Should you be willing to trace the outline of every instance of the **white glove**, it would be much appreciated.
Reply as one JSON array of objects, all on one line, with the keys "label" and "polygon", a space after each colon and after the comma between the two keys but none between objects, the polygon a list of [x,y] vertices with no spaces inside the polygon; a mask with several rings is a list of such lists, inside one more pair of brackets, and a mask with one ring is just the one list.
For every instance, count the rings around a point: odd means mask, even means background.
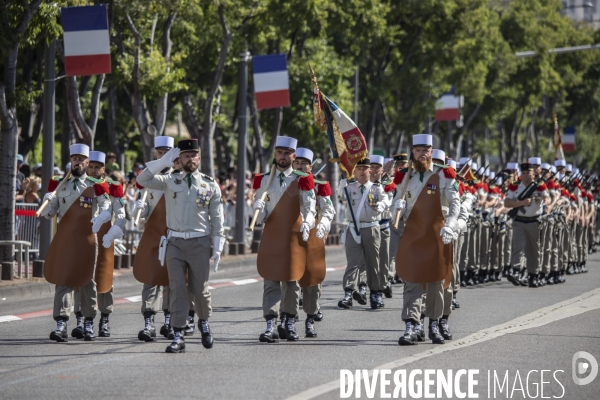
[{"label": "white glove", "polygon": [[321,239],[324,238],[325,235],[327,230],[323,223],[319,223],[317,226],[317,230],[316,234],[317,238]]},{"label": "white glove", "polygon": [[213,254],[211,258],[214,262],[214,272],[217,272],[225,239],[224,237],[220,236],[217,236],[213,237]]},{"label": "white glove", "polygon": [[149,162],[145,165],[152,174],[156,174],[165,168],[169,168],[173,166],[175,160],[179,157],[180,153],[180,149],[176,147],[173,147],[163,155],[160,159]]},{"label": "white glove", "polygon": [[394,207],[398,210],[404,210],[406,207],[406,201],[401,199],[400,199],[396,201]]},{"label": "white glove", "polygon": [[385,211],[387,207],[386,206],[384,203],[381,202],[377,205],[377,209],[376,209],[378,213],[381,213]]},{"label": "white glove", "polygon": [[97,233],[103,224],[111,220],[111,214],[110,212],[106,210],[102,210],[98,215],[99,216],[93,217],[91,221],[93,225],[91,230],[95,233]]},{"label": "white glove", "polygon": [[348,183],[346,179],[341,179],[338,185],[337,192],[340,197],[342,197],[344,194],[344,190],[348,185]]},{"label": "white glove", "polygon": [[303,222],[305,223],[302,223],[300,230],[302,233],[302,238],[305,242],[308,240],[310,232],[310,226],[307,222]]},{"label": "white glove", "polygon": [[123,232],[119,226],[115,225],[114,224],[104,236],[103,239],[103,247],[105,248],[109,248],[114,240],[123,238]]},{"label": "white glove", "polygon": [[450,244],[454,237],[454,232],[451,228],[444,226],[441,230],[440,235],[442,238],[442,242],[445,244]]},{"label": "white glove", "polygon": [[260,199],[257,199],[254,204],[254,208],[255,210],[259,210],[261,212],[264,210],[266,203]]},{"label": "white glove", "polygon": [[146,202],[144,200],[140,199],[139,199],[135,202],[134,209],[131,211],[134,212],[137,210],[138,210],[141,212],[143,212],[146,206]]},{"label": "white glove", "polygon": [[46,201],[51,202],[56,196],[55,192],[49,192],[44,195],[43,201]]}]

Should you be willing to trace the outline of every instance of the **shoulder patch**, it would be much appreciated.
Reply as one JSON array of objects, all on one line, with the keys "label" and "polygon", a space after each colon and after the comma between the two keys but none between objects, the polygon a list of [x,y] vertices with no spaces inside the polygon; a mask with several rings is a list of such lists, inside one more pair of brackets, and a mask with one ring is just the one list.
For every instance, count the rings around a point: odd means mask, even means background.
[{"label": "shoulder patch", "polygon": [[211,176],[201,173],[202,178],[203,178],[209,181],[214,182],[214,178],[211,177]]}]

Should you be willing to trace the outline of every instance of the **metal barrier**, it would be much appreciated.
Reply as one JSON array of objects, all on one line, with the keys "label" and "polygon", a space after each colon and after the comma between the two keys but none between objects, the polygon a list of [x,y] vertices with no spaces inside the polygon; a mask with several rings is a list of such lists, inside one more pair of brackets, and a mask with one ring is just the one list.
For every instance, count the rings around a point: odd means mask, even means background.
[{"label": "metal barrier", "polygon": [[18,277],[23,279],[23,248],[25,248],[25,278],[30,279],[29,266],[29,256],[31,243],[26,241],[14,240],[16,241],[0,241],[0,246],[8,245],[12,246],[14,245],[19,247],[15,250],[18,255],[17,257],[18,265]]},{"label": "metal barrier", "polygon": [[39,254],[39,240],[40,234],[39,230],[40,222],[39,218],[35,218],[35,213],[39,206],[37,203],[15,203],[15,240],[20,241],[25,241],[30,243],[30,247],[29,252]]}]

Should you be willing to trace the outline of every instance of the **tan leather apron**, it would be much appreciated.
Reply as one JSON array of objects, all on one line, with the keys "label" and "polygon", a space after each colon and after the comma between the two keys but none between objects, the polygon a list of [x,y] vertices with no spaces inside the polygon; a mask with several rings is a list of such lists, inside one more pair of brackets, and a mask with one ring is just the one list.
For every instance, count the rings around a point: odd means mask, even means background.
[{"label": "tan leather apron", "polygon": [[307,261],[307,243],[303,241],[300,231],[302,220],[300,213],[299,189],[296,182],[293,182],[283,194],[265,224],[257,255],[257,267],[259,275],[267,280],[280,281],[296,281],[302,278],[305,272]]},{"label": "tan leather apron", "polygon": [[[452,276],[453,244],[444,245],[441,239],[440,232],[445,223],[442,212],[440,196],[439,177],[438,173],[434,173],[426,183],[415,203],[407,220],[398,248],[396,256],[396,272],[399,277],[408,282],[428,283],[444,281],[444,288],[449,286]],[[428,192],[427,185],[433,185],[437,188]]]},{"label": "tan leather apron", "polygon": [[158,252],[161,236],[167,236],[166,213],[166,203],[163,195],[161,196],[150,216],[145,226],[143,235],[138,246],[133,266],[133,272],[134,276],[139,282],[150,285],[169,286],[169,280],[167,267],[165,261],[165,266],[161,266],[158,257]]},{"label": "tan leather apron", "polygon": [[110,223],[104,223],[101,227],[97,234],[98,246],[98,253],[95,271],[95,279],[97,293],[105,293],[111,290],[113,284],[114,262],[114,240],[111,244],[109,248],[105,248],[102,244],[104,236],[109,230],[113,224]]},{"label": "tan leather apron", "polygon": [[[96,253],[95,235],[92,231],[92,225],[89,221],[92,217],[92,208],[85,208],[80,206],[77,199],[69,208],[60,221],[45,258],[43,271],[45,279],[52,284],[74,287],[76,288],[86,286],[93,278]],[[88,187],[79,195],[90,198],[95,198],[94,187]]]},{"label": "tan leather apron", "polygon": [[[307,242],[302,242],[306,245],[307,251],[307,255],[306,268],[303,276],[299,281],[300,287],[308,287],[317,285],[325,279],[326,274],[325,251],[325,240],[317,238],[316,233],[317,229],[312,229],[310,232],[309,238]],[[318,223],[318,220],[315,221],[315,227]]]}]

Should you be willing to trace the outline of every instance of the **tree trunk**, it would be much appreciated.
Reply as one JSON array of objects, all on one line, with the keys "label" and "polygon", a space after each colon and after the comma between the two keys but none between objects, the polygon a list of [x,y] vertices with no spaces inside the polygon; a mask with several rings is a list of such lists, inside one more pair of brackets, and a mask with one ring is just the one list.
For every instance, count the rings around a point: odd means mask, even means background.
[{"label": "tree trunk", "polygon": [[117,160],[121,160],[121,150],[117,136],[117,127],[116,118],[117,109],[116,88],[112,86],[108,88],[108,101],[107,120],[108,138],[109,146],[110,150],[116,154]]},{"label": "tree trunk", "polygon": [[[8,108],[5,92],[5,87],[0,81],[0,124],[1,128],[0,133],[1,137],[0,146],[0,186],[2,189],[0,192],[0,227],[0,240],[14,240],[15,228],[15,218],[14,218],[17,165],[17,137],[18,133],[16,117],[16,107]],[[13,246],[2,246],[0,249],[0,261],[13,261]]]}]

